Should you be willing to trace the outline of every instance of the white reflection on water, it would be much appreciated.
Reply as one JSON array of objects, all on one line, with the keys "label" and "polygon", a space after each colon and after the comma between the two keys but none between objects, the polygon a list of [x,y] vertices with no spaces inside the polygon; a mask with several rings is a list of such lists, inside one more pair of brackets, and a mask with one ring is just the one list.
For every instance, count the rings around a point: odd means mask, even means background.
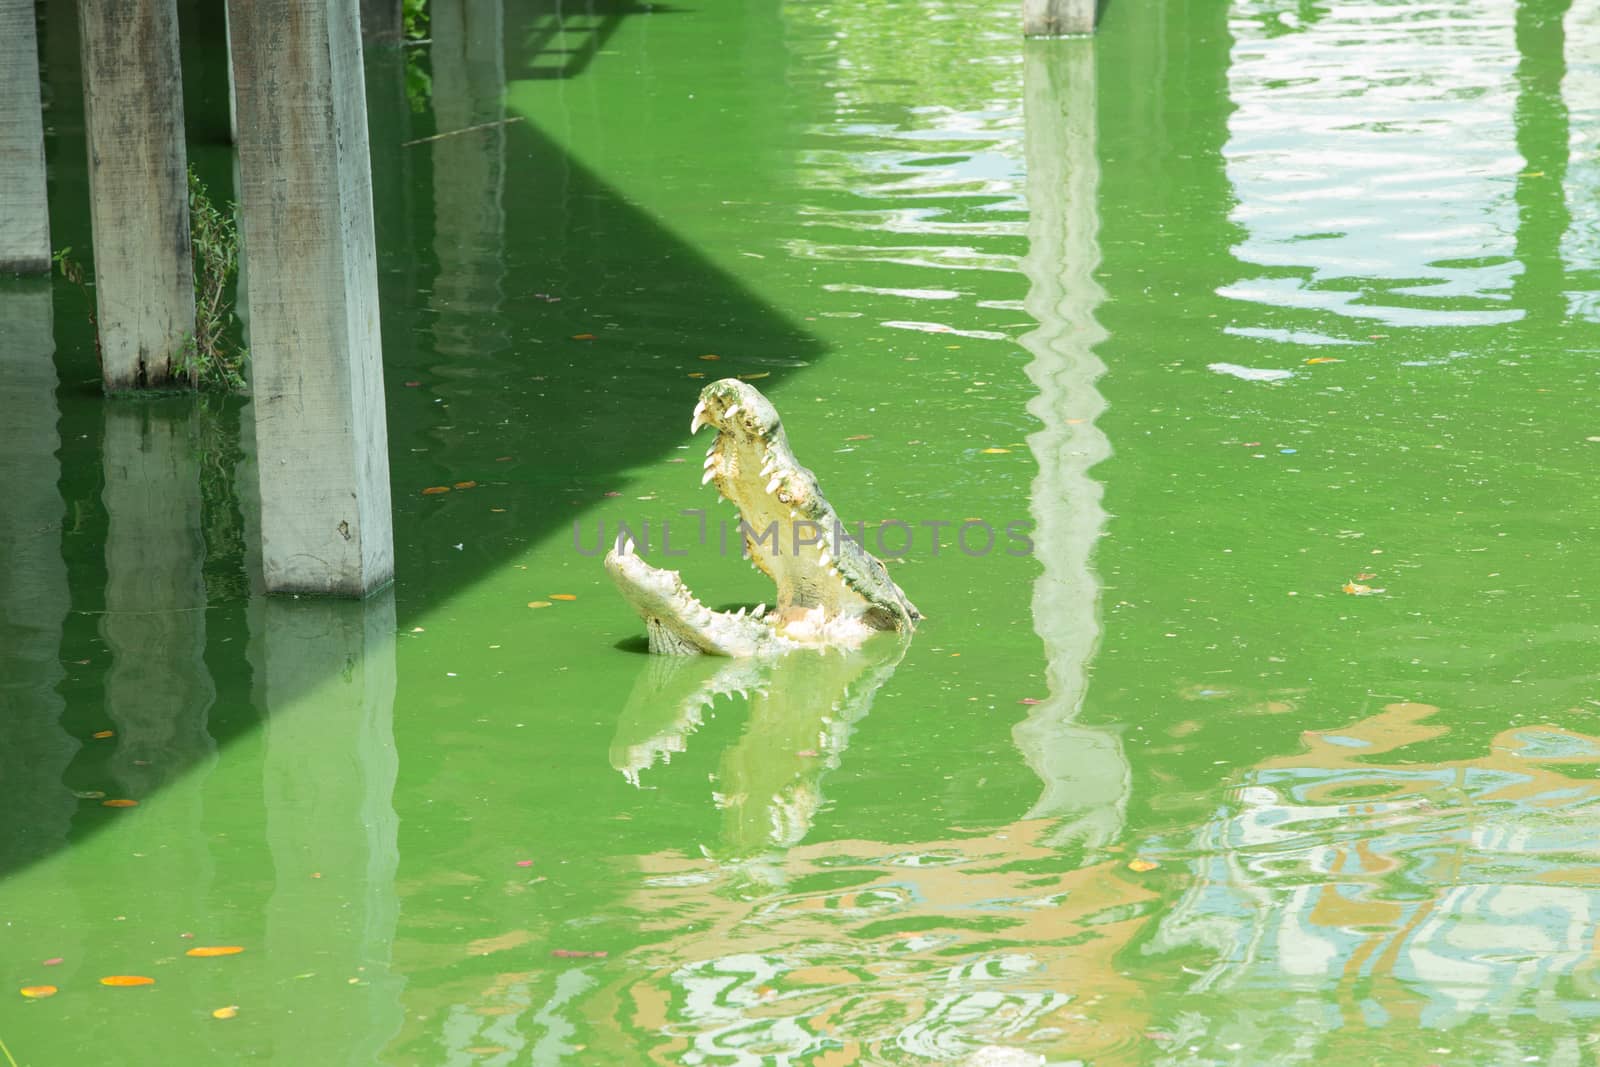
[{"label": "white reflection on water", "polygon": [[1436,0],[1426,3],[1359,2],[1317,8],[1318,18],[1284,21],[1272,0],[1243,0],[1233,6],[1230,94],[1237,108],[1231,118],[1225,165],[1239,204],[1232,217],[1247,235],[1233,251],[1243,267],[1261,268],[1217,290],[1240,301],[1326,314],[1324,329],[1337,333],[1338,320],[1363,335],[1371,322],[1395,326],[1488,325],[1519,320],[1523,311],[1507,306],[1519,265],[1513,256],[1517,221],[1515,178],[1523,168],[1514,129],[1516,47],[1513,38],[1514,0]]}]

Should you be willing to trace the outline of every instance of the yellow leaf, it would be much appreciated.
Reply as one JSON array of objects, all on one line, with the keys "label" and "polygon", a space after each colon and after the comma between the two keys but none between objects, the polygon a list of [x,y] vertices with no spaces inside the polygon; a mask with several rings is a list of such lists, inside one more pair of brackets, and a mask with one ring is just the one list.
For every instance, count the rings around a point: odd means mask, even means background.
[{"label": "yellow leaf", "polygon": [[34,999],[42,999],[55,995],[58,991],[57,987],[46,985],[23,987],[19,990],[23,997]]},{"label": "yellow leaf", "polygon": [[694,379],[702,379],[706,377],[705,372],[688,372],[687,376]]},{"label": "yellow leaf", "polygon": [[573,335],[572,339],[579,341],[590,341],[595,339],[595,335],[591,333],[582,333]]},{"label": "yellow leaf", "polygon": [[468,489],[476,487],[479,484],[473,480],[468,480],[454,483],[454,489]]},{"label": "yellow leaf", "polygon": [[215,1010],[211,1013],[213,1018],[224,1020],[235,1018],[238,1014],[238,1006],[234,1005],[229,1005]]},{"label": "yellow leaf", "polygon": [[741,380],[750,381],[763,379],[770,376],[770,372],[758,372],[738,375]]},{"label": "yellow leaf", "polygon": [[117,799],[109,799],[102,801],[102,806],[117,808],[130,808],[138,805],[138,801],[131,799],[119,798]]},{"label": "yellow leaf", "polygon": [[574,601],[577,599],[576,595],[570,594],[551,594],[549,595],[552,600],[570,601]]},{"label": "yellow leaf", "polygon": [[706,361],[718,361],[721,357],[715,354],[707,354],[697,357],[701,360]]},{"label": "yellow leaf", "polygon": [[528,607],[535,609],[548,607],[552,605],[550,601],[540,600],[528,602]]},{"label": "yellow leaf", "polygon": [[1344,360],[1333,357],[1314,357],[1305,360],[1305,364],[1312,365],[1334,363],[1342,363]]},{"label": "yellow leaf", "polygon": [[983,454],[1009,454],[1011,450],[1009,449],[994,447],[981,450]]},{"label": "yellow leaf", "polygon": [[185,954],[191,957],[212,957],[232,955],[241,953],[245,950],[240,946],[198,946],[188,950]]},{"label": "yellow leaf", "polygon": [[1342,591],[1349,595],[1362,596],[1371,595],[1385,591],[1380,589],[1375,589],[1370,586],[1356,582],[1348,582],[1342,587]]},{"label": "yellow leaf", "polygon": [[422,489],[422,495],[435,495],[447,493],[451,491],[450,486],[433,486]]},{"label": "yellow leaf", "polygon": [[112,730],[102,730],[96,732],[91,735],[94,739],[103,739],[115,736],[115,732]]},{"label": "yellow leaf", "polygon": [[154,984],[155,980],[147,976],[124,975],[112,975],[100,979],[100,984],[112,987],[125,987],[142,986]]},{"label": "yellow leaf", "polygon": [[1157,869],[1160,865],[1157,862],[1141,858],[1130,861],[1127,865],[1128,869],[1137,873],[1143,873]]}]

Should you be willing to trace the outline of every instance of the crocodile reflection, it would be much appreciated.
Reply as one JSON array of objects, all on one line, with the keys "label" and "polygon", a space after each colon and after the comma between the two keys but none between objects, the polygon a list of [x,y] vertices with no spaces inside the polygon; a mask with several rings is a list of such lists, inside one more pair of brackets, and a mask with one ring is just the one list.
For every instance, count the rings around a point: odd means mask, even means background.
[{"label": "crocodile reflection", "polygon": [[611,764],[637,787],[645,771],[685,750],[691,736],[724,698],[749,698],[749,724],[738,742],[723,755],[711,798],[724,815],[718,859],[741,867],[749,878],[769,884],[781,881],[771,856],[803,841],[822,802],[821,779],[840,764],[853,727],[869,713],[874,696],[890,678],[907,650],[908,640],[885,635],[855,650],[803,649],[775,659],[712,660],[698,657],[652,657],[621,712],[610,754]]}]

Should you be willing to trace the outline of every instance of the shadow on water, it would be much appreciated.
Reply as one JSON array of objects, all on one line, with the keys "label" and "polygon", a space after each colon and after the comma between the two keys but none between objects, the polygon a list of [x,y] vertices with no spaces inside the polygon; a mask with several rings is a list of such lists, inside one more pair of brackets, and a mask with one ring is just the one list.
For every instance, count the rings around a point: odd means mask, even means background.
[{"label": "shadow on water", "polygon": [[[265,731],[309,729],[309,714],[353,719],[342,750],[360,763],[393,759],[393,740],[377,722],[392,714],[394,632],[505,565],[534,542],[560,533],[637,469],[685,440],[686,414],[701,383],[684,376],[703,352],[750,353],[737,369],[763,369],[773,383],[824,354],[821,343],[626,198],[530,122],[503,122],[506,79],[527,76],[525,40],[551,51],[550,6],[467,1],[434,3],[433,117],[406,115],[396,52],[374,52],[368,74],[397,542],[397,587],[363,604],[288,603],[241,595],[238,571],[257,572],[248,405],[229,404],[223,422],[244,427],[240,476],[201,495],[202,480],[238,452],[217,446],[192,400],[107,404],[94,388],[93,348],[75,293],[8,284],[0,293],[0,392],[11,423],[0,469],[0,790],[12,815],[0,830],[0,877],[13,873],[117,818],[100,800],[144,798],[214,759],[219,748]],[[52,101],[50,148],[57,243],[88,245],[72,206],[83,191],[81,110],[68,5],[53,4],[45,42]],[[466,478],[495,483],[507,519],[441,568],[441,528],[465,499],[423,498],[421,487]],[[640,7],[591,5],[584,44],[573,46],[566,74],[579,74]],[[226,151],[200,142],[190,152],[215,189],[226,189]],[[781,63],[775,12],[747,19]],[[185,94],[192,107],[226,97],[193,85]],[[368,693],[374,651],[390,679]],[[187,75],[213,82],[222,72],[202,63]],[[362,846],[380,867],[389,845]],[[215,117],[197,117],[191,128],[216,132]],[[58,355],[51,366],[52,302]],[[561,33],[577,32],[570,6]]]}]

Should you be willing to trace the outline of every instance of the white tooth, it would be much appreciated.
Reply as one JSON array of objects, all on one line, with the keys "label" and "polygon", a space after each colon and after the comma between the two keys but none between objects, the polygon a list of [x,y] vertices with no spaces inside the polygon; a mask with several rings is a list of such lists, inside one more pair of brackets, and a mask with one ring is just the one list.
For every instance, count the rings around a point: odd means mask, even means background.
[{"label": "white tooth", "polygon": [[764,603],[758,605],[751,611],[751,618],[759,618],[766,612],[766,607]]},{"label": "white tooth", "polygon": [[735,618],[742,618],[744,614],[745,610],[742,606],[735,614]]},{"label": "white tooth", "polygon": [[613,552],[620,554],[625,554],[624,543],[624,535],[619,529],[614,545]]},{"label": "white tooth", "polygon": [[705,403],[702,399],[695,407],[691,424],[691,436],[698,432],[699,428],[705,424]]},{"label": "white tooth", "polygon": [[622,548],[622,554],[627,555],[633,555],[635,551],[635,542],[630,536]]},{"label": "white tooth", "polygon": [[775,464],[773,460],[769,458],[760,470],[759,475],[765,476],[772,472]]},{"label": "white tooth", "polygon": [[716,471],[709,468],[704,471],[701,484],[704,485],[710,482],[716,476]]},{"label": "white tooth", "polygon": [[714,465],[716,461],[716,458],[712,452],[708,452],[703,464],[703,468],[708,468]]},{"label": "white tooth", "polygon": [[829,574],[834,577],[839,577],[839,571],[833,567],[829,567]]},{"label": "white tooth", "polygon": [[724,418],[731,419],[739,412],[741,406],[736,404],[727,409],[724,413]]},{"label": "white tooth", "polygon": [[819,550],[819,563],[823,566],[827,566],[831,563],[831,558],[828,552],[824,549]]},{"label": "white tooth", "polygon": [[780,481],[780,476],[774,475],[766,485],[765,490],[768,494],[773,493]]}]

